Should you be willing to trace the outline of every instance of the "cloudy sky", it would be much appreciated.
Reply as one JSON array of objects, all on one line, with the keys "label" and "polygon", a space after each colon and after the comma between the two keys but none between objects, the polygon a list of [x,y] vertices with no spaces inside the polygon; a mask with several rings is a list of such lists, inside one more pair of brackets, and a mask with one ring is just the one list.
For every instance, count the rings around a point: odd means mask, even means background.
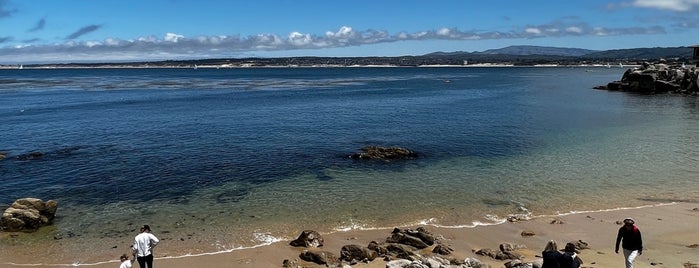
[{"label": "cloudy sky", "polygon": [[515,45],[534,45],[581,48],[599,50],[644,47],[673,47],[699,44],[699,0],[490,0],[486,1],[454,0],[236,0],[0,0],[0,64],[48,62],[121,61],[231,57],[336,56],[383,56],[416,55],[439,51],[478,51]]}]

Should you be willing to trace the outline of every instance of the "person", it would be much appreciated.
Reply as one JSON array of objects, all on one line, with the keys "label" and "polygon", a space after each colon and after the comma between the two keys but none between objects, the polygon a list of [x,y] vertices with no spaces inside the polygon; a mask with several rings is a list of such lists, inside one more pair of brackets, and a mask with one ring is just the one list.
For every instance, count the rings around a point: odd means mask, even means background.
[{"label": "person", "polygon": [[615,245],[615,253],[619,254],[619,248],[620,242],[623,249],[623,253],[624,255],[626,268],[633,268],[633,263],[635,259],[638,255],[642,255],[643,246],[641,233],[637,226],[634,225],[635,221],[631,218],[627,218],[623,220],[623,226],[619,229]]},{"label": "person", "polygon": [[567,243],[564,249],[563,256],[560,260],[559,264],[561,268],[579,268],[583,263],[583,261],[577,255],[576,251],[575,244],[574,244],[570,242],[568,243]]},{"label": "person", "polygon": [[553,240],[547,241],[547,243],[542,253],[543,262],[541,268],[560,268],[559,264],[560,260],[564,255],[558,251],[557,243]]},{"label": "person", "polygon": [[131,268],[135,258],[131,259],[129,258],[127,254],[124,254],[120,256],[120,259],[121,263],[119,267],[120,268]]},{"label": "person", "polygon": [[149,225],[143,225],[140,229],[141,233],[136,236],[134,240],[133,249],[134,253],[139,264],[140,268],[153,268],[153,249],[159,242],[158,238],[152,234]]}]

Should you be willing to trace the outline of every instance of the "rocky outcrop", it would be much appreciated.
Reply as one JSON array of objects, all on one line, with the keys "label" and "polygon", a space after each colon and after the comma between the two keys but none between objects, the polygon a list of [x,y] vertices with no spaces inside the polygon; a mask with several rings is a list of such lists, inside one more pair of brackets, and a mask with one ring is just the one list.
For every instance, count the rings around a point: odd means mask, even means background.
[{"label": "rocky outcrop", "polygon": [[52,224],[58,205],[56,201],[50,200],[44,203],[41,199],[31,198],[17,199],[9,208],[7,208],[0,219],[0,228],[5,231],[10,232],[24,231],[25,232],[33,232],[43,226]]},{"label": "rocky outcrop", "polygon": [[629,69],[624,73],[620,81],[616,81],[609,83],[605,86],[600,86],[594,88],[598,89],[604,89],[612,91],[622,91],[646,94],[672,93],[694,95],[699,95],[699,69],[695,67],[675,66],[669,66],[661,60],[659,63],[653,64],[646,62],[639,68]]},{"label": "rocky outcrop", "polygon": [[290,245],[296,247],[322,247],[324,241],[321,235],[317,231],[309,230],[304,230],[299,236],[298,238],[290,242]]},{"label": "rocky outcrop", "polygon": [[[367,247],[354,244],[342,246],[338,256],[328,251],[306,250],[299,254],[299,259],[331,267],[347,267],[361,262],[368,263],[380,257],[386,262],[386,267],[409,268],[425,267],[482,268],[491,268],[476,259],[468,258],[460,260],[451,256],[454,250],[448,246],[441,244],[441,239],[421,227],[414,230],[395,228],[384,242],[371,241]],[[287,260],[283,260],[283,267],[304,267],[296,260]],[[308,236],[317,232],[306,229],[297,240]],[[292,244],[301,245],[306,243],[296,242]]]},{"label": "rocky outcrop", "polygon": [[349,155],[349,158],[354,159],[387,160],[385,161],[395,160],[414,159],[418,157],[418,154],[415,152],[406,148],[398,147],[367,146],[366,146],[361,149],[363,151]]}]

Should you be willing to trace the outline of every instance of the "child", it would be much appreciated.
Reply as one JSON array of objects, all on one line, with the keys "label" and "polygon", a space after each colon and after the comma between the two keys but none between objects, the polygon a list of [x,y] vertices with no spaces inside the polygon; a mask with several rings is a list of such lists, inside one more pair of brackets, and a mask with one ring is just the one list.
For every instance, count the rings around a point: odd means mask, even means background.
[{"label": "child", "polygon": [[132,264],[134,261],[133,259],[129,259],[128,255],[126,254],[124,254],[120,256],[120,259],[121,263],[119,268],[132,268]]}]

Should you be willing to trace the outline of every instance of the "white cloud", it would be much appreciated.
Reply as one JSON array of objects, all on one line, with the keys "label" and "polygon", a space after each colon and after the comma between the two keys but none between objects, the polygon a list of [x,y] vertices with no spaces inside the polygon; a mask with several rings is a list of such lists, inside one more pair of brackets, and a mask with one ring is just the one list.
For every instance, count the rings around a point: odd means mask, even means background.
[{"label": "white cloud", "polygon": [[530,27],[525,29],[525,33],[530,34],[538,35],[542,34],[542,32],[541,30],[537,28]]},{"label": "white cloud", "polygon": [[451,30],[447,28],[442,28],[437,31],[437,35],[442,36],[450,36],[451,34]]},{"label": "white cloud", "polygon": [[183,35],[179,35],[174,33],[166,33],[164,39],[164,41],[176,43],[180,40],[185,38],[184,37]]},{"label": "white cloud", "polygon": [[311,44],[313,41],[310,35],[308,34],[304,34],[297,32],[293,32],[289,34],[288,39],[291,44],[295,46],[305,46]]},{"label": "white cloud", "polygon": [[652,8],[665,10],[678,11],[683,12],[692,10],[699,5],[699,0],[634,0],[631,4],[632,6],[646,8]]},{"label": "white cloud", "polygon": [[583,33],[583,29],[579,27],[575,26],[570,26],[565,29],[566,32],[576,34],[581,34]]},{"label": "white cloud", "polygon": [[100,41],[65,40],[61,43],[49,44],[39,44],[35,43],[0,47],[0,57],[4,62],[19,61],[30,59],[83,61],[112,60],[120,56],[124,59],[158,60],[171,59],[218,57],[229,57],[233,55],[258,51],[279,51],[288,50],[333,48],[405,41],[430,40],[484,40],[576,36],[605,36],[659,34],[665,33],[665,29],[659,26],[622,28],[593,27],[583,23],[576,23],[556,21],[549,24],[539,25],[530,25],[514,31],[464,31],[453,28],[440,28],[426,31],[390,33],[386,31],[372,30],[357,31],[350,26],[342,26],[336,31],[329,31],[319,36],[297,32],[292,32],[285,36],[273,34],[261,34],[244,37],[220,35],[189,38],[179,34],[168,33],[161,37],[145,36],[129,40],[110,38]]}]

